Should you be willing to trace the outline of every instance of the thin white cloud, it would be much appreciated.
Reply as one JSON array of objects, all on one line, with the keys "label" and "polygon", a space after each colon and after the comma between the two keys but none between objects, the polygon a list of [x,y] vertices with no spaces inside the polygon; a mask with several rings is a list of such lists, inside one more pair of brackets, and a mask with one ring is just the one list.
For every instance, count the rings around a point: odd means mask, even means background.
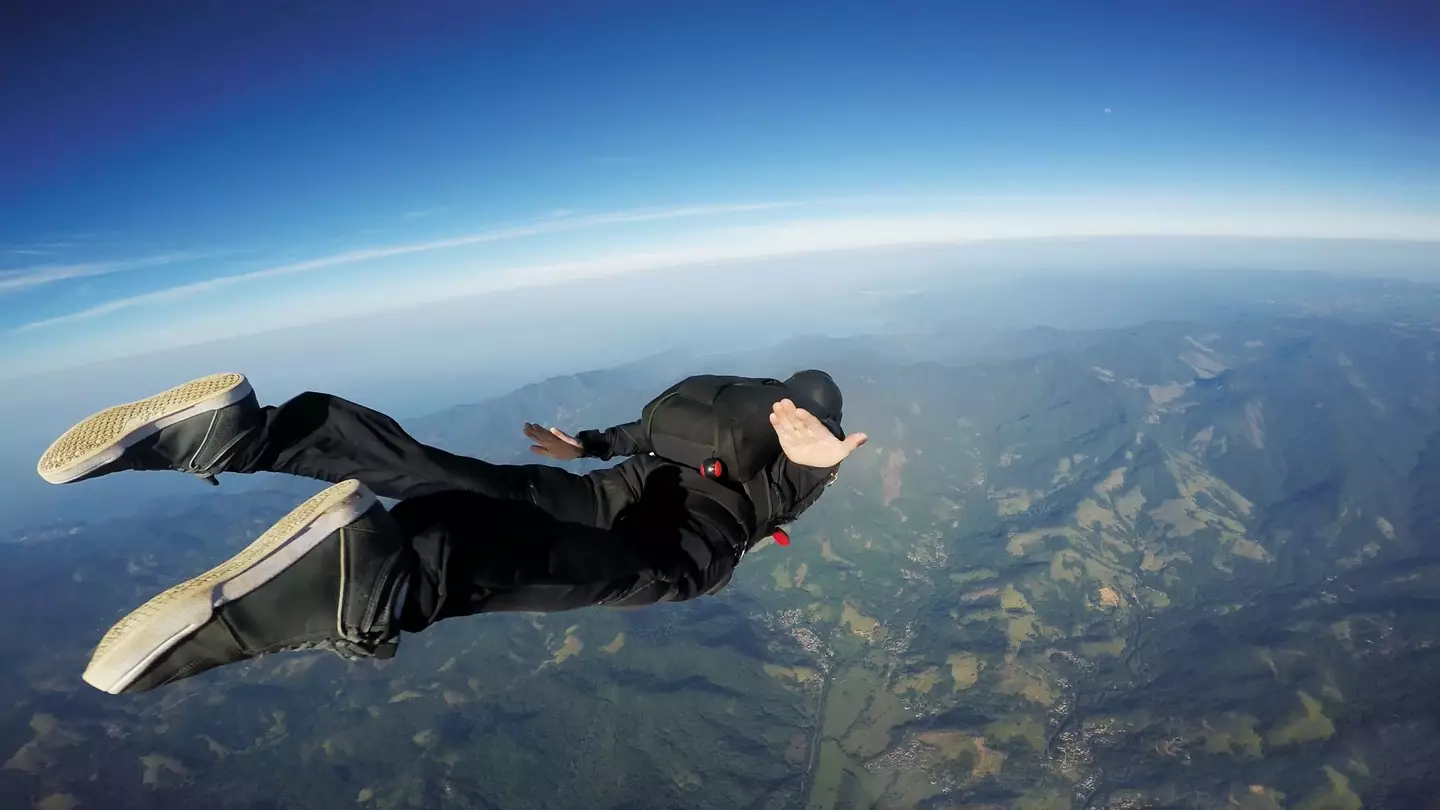
[{"label": "thin white cloud", "polygon": [[434,207],[410,211],[401,215],[402,220],[410,221],[427,218],[434,215],[442,213],[450,209],[444,206]]},{"label": "thin white cloud", "polygon": [[[1378,219],[1367,225],[1362,217],[1321,218],[1310,228],[1299,218],[1260,224],[1254,218],[1196,217],[1179,226],[1166,219],[1122,216],[978,218],[954,216],[950,218],[788,221],[753,227],[714,229],[666,246],[615,253],[591,259],[524,264],[475,272],[470,268],[457,268],[450,274],[428,274],[381,286],[355,285],[339,288],[326,301],[325,313],[317,313],[306,301],[293,296],[281,307],[267,307],[268,323],[246,320],[246,328],[256,331],[312,323],[321,318],[352,316],[512,290],[586,281],[660,268],[705,267],[851,250],[932,245],[1039,242],[1049,239],[1152,236],[1183,239],[1209,236],[1315,240],[1318,231],[1332,237],[1355,239],[1415,239],[1440,243],[1440,218],[1418,218],[1396,231],[1376,231],[1371,228],[1384,224]],[[1346,222],[1360,225],[1356,231],[1345,231],[1340,225]],[[900,294],[899,290],[882,290],[886,294]]]},{"label": "thin white cloud", "polygon": [[65,265],[44,265],[0,271],[0,293],[48,284],[66,280],[96,276],[192,260],[202,255],[193,253],[173,253],[128,260],[81,263]]},{"label": "thin white cloud", "polygon": [[1158,237],[1239,237],[1289,239],[1350,239],[1440,241],[1440,217],[1360,215],[1302,216],[1191,215],[1181,219],[1165,214],[1099,213],[1074,216],[1046,214],[1002,216],[936,215],[913,219],[871,218],[796,220],[711,230],[672,245],[576,261],[527,264],[479,273],[467,272],[407,279],[403,287],[357,292],[349,310],[354,313],[458,298],[526,287],[543,286],[667,267],[715,265],[824,252],[891,247],[1070,238],[1153,236]]},{"label": "thin white cloud", "polygon": [[484,243],[614,224],[637,223],[691,217],[750,212],[799,205],[794,202],[764,202],[758,203],[715,205],[700,205],[666,209],[635,210],[539,221],[531,224],[478,232],[448,239],[349,251],[230,276],[223,276],[114,300],[80,311],[24,324],[11,331],[25,331],[99,317],[143,305],[168,302],[216,289],[259,280],[343,265]]},{"label": "thin white cloud", "polygon": [[42,253],[46,254],[71,248],[76,247],[76,243],[72,241],[41,240],[43,241],[31,241],[14,244],[8,247],[8,252],[15,253]]},{"label": "thin white cloud", "polygon": [[[904,217],[854,217],[794,220],[711,230],[688,238],[684,243],[626,252],[591,260],[517,266],[476,275],[473,270],[405,279],[402,286],[388,285],[365,292],[374,308],[616,274],[655,267],[737,261],[812,252],[890,246],[1069,237],[1136,236],[1210,236],[1313,239],[1320,238],[1440,241],[1440,217],[1375,213],[1254,213],[1228,204],[1207,210],[1187,203],[1167,210],[1146,200],[1111,208],[1056,200],[1054,209],[985,214],[968,210],[929,213]],[[91,308],[18,326],[11,331],[25,331],[90,319],[144,305],[164,303],[247,282],[383,258],[610,224],[787,208],[806,204],[795,201],[607,213],[541,221],[442,240],[345,252],[243,274],[220,277],[106,302]]]}]

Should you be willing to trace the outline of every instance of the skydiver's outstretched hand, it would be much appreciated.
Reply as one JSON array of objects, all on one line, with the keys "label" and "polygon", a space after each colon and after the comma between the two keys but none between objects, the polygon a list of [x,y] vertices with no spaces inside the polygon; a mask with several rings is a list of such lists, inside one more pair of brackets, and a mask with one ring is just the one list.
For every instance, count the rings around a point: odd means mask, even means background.
[{"label": "skydiver's outstretched hand", "polygon": [[583,457],[584,451],[579,441],[557,428],[546,428],[538,424],[526,423],[524,427],[524,435],[534,443],[530,448],[532,452],[545,457],[561,461],[574,460]]},{"label": "skydiver's outstretched hand", "polygon": [[776,432],[783,451],[790,461],[805,466],[824,468],[838,464],[869,439],[864,433],[851,433],[843,440],[837,439],[814,415],[798,407],[790,399],[783,399],[773,406],[770,421]]}]

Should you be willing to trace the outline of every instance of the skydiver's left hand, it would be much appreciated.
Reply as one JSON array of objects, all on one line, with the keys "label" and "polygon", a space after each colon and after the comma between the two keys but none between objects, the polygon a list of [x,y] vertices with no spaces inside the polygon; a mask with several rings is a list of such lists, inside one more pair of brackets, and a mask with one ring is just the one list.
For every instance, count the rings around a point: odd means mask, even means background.
[{"label": "skydiver's left hand", "polygon": [[585,454],[580,442],[557,428],[548,428],[532,423],[526,423],[524,427],[524,435],[534,443],[529,449],[538,455],[561,461],[567,461],[581,458]]},{"label": "skydiver's left hand", "polygon": [[835,437],[815,416],[804,409],[797,407],[790,399],[783,399],[773,406],[770,421],[776,432],[782,449],[791,462],[805,466],[824,468],[837,465],[868,440],[865,433],[851,433],[842,440]]}]

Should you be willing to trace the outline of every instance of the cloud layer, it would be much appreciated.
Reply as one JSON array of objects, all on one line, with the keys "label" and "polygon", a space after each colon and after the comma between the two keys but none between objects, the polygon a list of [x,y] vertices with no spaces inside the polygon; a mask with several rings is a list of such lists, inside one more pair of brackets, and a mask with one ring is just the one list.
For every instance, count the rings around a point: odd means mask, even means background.
[{"label": "cloud layer", "polygon": [[[394,257],[431,252],[519,238],[612,225],[751,212],[794,206],[794,202],[763,202],[725,205],[701,205],[667,209],[638,210],[546,219],[528,224],[486,230],[452,238],[347,251],[298,262],[289,263],[246,273],[207,279],[113,300],[76,312],[24,324],[11,331],[25,331],[95,318],[144,305],[169,302],[216,289],[283,276]],[[135,262],[113,262],[69,267],[32,268],[32,275],[16,277],[15,283],[41,283],[123,270],[146,265]],[[5,288],[5,277],[0,275],[0,291]],[[158,257],[177,262],[175,257]],[[148,264],[164,263],[151,259]]]},{"label": "cloud layer", "polygon": [[0,271],[0,293],[10,292],[68,280],[104,275],[194,260],[202,255],[194,253],[170,253],[136,259],[56,265],[34,266]]},{"label": "cloud layer", "polygon": [[[1440,241],[1440,217],[1378,213],[1318,212],[1285,213],[1271,202],[1251,205],[1253,212],[1232,204],[1186,200],[1028,199],[988,200],[956,197],[947,199],[948,210],[881,216],[843,216],[776,219],[766,223],[726,227],[719,224],[647,246],[567,261],[539,261],[478,269],[469,263],[384,283],[367,293],[371,309],[519,287],[549,284],[667,266],[736,261],[827,250],[1016,239],[1118,236],[1207,236]],[[26,323],[11,331],[24,332],[89,320],[142,306],[164,304],[224,288],[385,259],[529,237],[617,225],[791,210],[807,206],[873,204],[883,198],[763,202],[636,210],[578,215],[564,211],[527,223],[487,229],[450,238],[351,250],[244,273],[199,280],[112,300],[82,310]],[[9,277],[0,275],[0,290],[177,261],[187,257],[174,254],[141,260],[36,268]]]}]

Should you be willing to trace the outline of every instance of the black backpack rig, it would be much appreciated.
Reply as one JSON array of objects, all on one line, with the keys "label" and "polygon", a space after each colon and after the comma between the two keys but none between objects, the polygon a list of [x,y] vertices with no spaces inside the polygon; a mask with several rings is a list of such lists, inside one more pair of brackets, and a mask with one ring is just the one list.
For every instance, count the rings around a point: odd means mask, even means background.
[{"label": "black backpack rig", "polygon": [[777,542],[788,545],[788,538],[773,525],[779,505],[766,471],[782,452],[775,430],[768,420],[774,404],[792,394],[782,382],[776,379],[720,375],[694,375],[674,384],[642,409],[641,424],[657,457],[698,470],[705,477],[743,489],[755,508],[761,536],[775,534]]}]

